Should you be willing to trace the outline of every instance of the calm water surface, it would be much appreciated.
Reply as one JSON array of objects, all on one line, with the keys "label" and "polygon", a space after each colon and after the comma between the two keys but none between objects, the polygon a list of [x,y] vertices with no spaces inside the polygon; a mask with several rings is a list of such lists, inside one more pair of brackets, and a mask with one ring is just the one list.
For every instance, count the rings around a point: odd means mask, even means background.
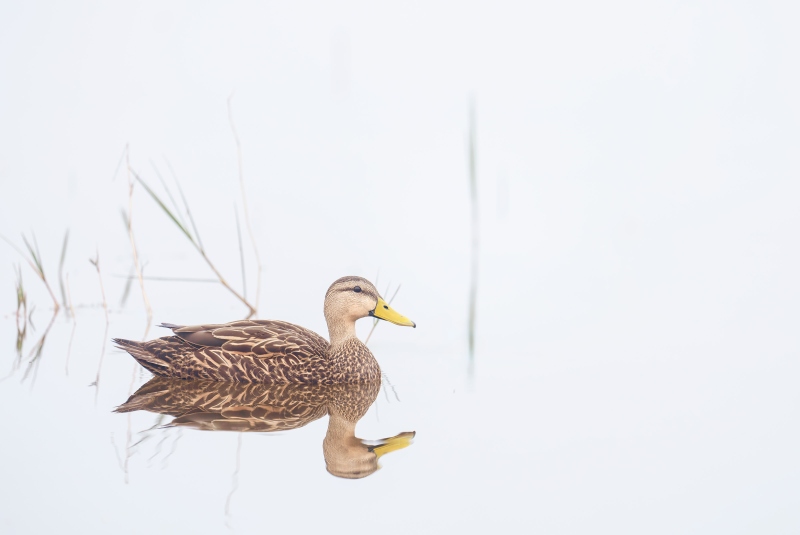
[{"label": "calm water surface", "polygon": [[[524,332],[511,332],[495,347],[484,346],[470,376],[465,355],[381,341],[382,325],[371,344],[392,384],[351,388],[236,386],[151,379],[128,355],[110,347],[102,309],[80,309],[73,338],[73,324],[62,315],[55,320],[39,358],[31,365],[29,354],[44,329],[44,311],[35,315],[36,330],[28,333],[20,360],[14,355],[14,319],[2,321],[9,374],[0,385],[0,401],[6,436],[1,472],[5,492],[2,519],[4,533],[58,532],[67,524],[88,533],[255,532],[298,529],[337,532],[380,530],[389,532],[506,529],[513,532],[791,533],[798,525],[795,507],[798,498],[797,359],[774,350],[767,339],[757,359],[750,359],[746,343],[681,352],[661,351],[658,346],[678,342],[666,338],[648,346],[636,332],[643,320],[628,316],[629,338],[615,348],[604,341],[604,329],[585,324],[583,337],[543,332],[535,342]],[[143,319],[133,311],[111,314],[110,333],[141,328]],[[99,383],[94,383],[105,343]]]}]

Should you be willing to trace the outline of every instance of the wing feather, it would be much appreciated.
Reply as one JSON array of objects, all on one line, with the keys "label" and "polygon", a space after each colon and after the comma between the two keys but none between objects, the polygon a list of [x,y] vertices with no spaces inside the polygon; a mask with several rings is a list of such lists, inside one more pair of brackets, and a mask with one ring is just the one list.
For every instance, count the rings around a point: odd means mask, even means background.
[{"label": "wing feather", "polygon": [[[169,324],[161,325],[173,330],[174,334],[199,349],[210,348],[218,348],[228,352],[250,354],[260,358],[286,357],[291,356],[304,360],[316,355],[323,355],[327,352],[329,345],[325,339],[308,329],[286,322],[275,320],[243,320],[224,324],[211,324],[191,326],[181,326]],[[206,354],[214,352],[204,351]]]}]

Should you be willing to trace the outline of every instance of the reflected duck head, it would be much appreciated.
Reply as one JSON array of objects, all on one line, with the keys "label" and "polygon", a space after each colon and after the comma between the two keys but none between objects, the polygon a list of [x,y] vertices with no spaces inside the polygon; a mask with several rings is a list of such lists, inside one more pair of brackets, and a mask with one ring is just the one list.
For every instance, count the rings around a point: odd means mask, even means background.
[{"label": "reflected duck head", "polygon": [[323,442],[323,450],[327,471],[335,476],[348,479],[359,479],[370,475],[380,468],[379,461],[380,457],[390,452],[399,450],[411,445],[416,432],[405,432],[392,437],[375,441],[363,440],[353,436],[338,440],[329,433]]}]

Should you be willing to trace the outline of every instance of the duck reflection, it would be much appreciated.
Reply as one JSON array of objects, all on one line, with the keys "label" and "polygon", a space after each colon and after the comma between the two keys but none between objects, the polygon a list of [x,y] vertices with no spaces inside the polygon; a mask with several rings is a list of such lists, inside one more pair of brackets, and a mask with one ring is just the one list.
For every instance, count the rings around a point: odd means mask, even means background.
[{"label": "duck reflection", "polygon": [[285,431],[302,427],[328,414],[329,424],[323,443],[323,452],[328,472],[337,477],[356,479],[368,476],[379,468],[378,459],[385,454],[411,445],[415,432],[405,432],[389,438],[374,440],[363,440],[355,436],[355,427],[375,400],[380,390],[380,383],[320,385],[286,384],[278,385],[243,383],[230,383],[155,377],[140,388],[124,403],[114,411],[122,413],[142,410],[176,417],[166,426],[215,431],[259,432]]}]

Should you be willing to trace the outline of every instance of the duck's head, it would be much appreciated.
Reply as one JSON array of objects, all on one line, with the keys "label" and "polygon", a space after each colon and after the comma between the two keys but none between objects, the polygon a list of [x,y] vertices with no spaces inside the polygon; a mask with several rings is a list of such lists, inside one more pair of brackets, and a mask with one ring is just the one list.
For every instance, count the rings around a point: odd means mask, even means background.
[{"label": "duck's head", "polygon": [[329,288],[326,294],[324,306],[324,313],[330,329],[333,324],[343,322],[347,324],[354,324],[356,320],[369,316],[381,319],[403,326],[416,327],[415,323],[392,309],[380,295],[374,285],[363,277],[349,276],[336,280]]}]

